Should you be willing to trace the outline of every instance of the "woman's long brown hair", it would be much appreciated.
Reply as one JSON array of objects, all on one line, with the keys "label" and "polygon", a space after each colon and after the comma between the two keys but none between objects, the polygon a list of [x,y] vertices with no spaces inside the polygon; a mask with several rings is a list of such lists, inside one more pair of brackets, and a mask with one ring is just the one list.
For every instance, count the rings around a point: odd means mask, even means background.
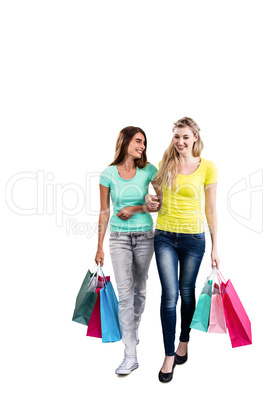
[{"label": "woman's long brown hair", "polygon": [[147,163],[146,149],[147,145],[147,140],[145,132],[141,129],[142,128],[132,126],[128,126],[123,129],[120,132],[117,139],[115,153],[113,162],[109,165],[109,166],[121,164],[124,161],[127,154],[129,144],[135,134],[139,133],[143,134],[143,135],[145,139],[145,148],[142,154],[141,158],[136,159],[134,160],[135,166],[139,167],[141,169],[145,167],[146,167]]}]

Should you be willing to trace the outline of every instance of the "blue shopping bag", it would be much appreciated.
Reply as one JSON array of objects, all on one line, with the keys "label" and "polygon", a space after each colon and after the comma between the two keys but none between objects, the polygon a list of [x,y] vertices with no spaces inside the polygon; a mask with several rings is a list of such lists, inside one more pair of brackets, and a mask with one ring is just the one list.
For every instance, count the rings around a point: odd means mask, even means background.
[{"label": "blue shopping bag", "polygon": [[190,327],[204,332],[207,332],[209,323],[210,311],[211,304],[212,290],[212,279],[208,279],[211,277],[209,277],[206,282],[199,297],[195,311],[191,322]]},{"label": "blue shopping bag", "polygon": [[100,290],[100,299],[101,321],[102,341],[103,343],[121,341],[121,336],[118,315],[118,301],[116,296],[111,282],[105,282],[105,286]]}]

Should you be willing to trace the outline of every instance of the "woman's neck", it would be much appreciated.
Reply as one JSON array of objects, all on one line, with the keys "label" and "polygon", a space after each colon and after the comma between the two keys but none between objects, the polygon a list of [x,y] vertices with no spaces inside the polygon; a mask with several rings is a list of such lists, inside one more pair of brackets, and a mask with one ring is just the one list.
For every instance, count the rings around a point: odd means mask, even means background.
[{"label": "woman's neck", "polygon": [[119,167],[127,172],[131,172],[130,171],[135,169],[136,168],[135,163],[133,158],[131,158],[127,157],[123,162],[118,165]]},{"label": "woman's neck", "polygon": [[195,157],[192,155],[180,155],[180,160],[179,158],[180,163],[184,165],[188,165],[194,163],[196,163],[198,159],[199,161],[200,159],[200,157]]}]

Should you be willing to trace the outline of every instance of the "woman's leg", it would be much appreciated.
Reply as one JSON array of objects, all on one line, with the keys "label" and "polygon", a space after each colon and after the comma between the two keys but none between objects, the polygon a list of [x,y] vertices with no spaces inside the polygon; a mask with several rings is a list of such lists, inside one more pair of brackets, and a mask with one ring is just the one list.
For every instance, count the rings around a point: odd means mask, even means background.
[{"label": "woman's leg", "polygon": [[133,263],[133,255],[131,235],[128,233],[121,233],[112,232],[110,238],[110,254],[115,276],[119,298],[118,308],[120,327],[122,335],[122,340],[125,345],[125,357],[136,357],[136,343],[135,328],[134,305],[134,286]]},{"label": "woman's leg", "polygon": [[153,255],[154,249],[154,239],[153,230],[146,232],[137,232],[132,234],[133,260],[134,289],[134,306],[135,326],[135,330],[138,330],[141,319],[142,313],[144,312],[146,297],[146,287],[148,276],[148,272],[151,260]]},{"label": "woman's leg", "polygon": [[[180,234],[180,241],[178,244],[179,248],[180,262],[179,287],[181,299],[181,328],[180,341],[184,343],[189,342],[190,326],[196,305],[195,296],[195,288],[196,280],[202,260],[205,250],[205,237],[204,232],[200,234]],[[182,347],[177,351],[181,356]]]},{"label": "woman's leg", "polygon": [[161,302],[161,320],[163,333],[165,352],[165,356],[174,356],[175,352],[174,348],[176,324],[176,309],[178,297],[178,254],[176,248],[176,236],[171,233],[164,233],[156,229],[154,241],[155,255],[162,289]]}]

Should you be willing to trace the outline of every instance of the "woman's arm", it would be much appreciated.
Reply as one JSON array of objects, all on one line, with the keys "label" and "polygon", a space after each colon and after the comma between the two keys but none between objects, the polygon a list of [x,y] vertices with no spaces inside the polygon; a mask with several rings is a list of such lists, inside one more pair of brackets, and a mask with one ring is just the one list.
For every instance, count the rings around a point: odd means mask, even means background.
[{"label": "woman's arm", "polygon": [[161,189],[153,180],[152,184],[156,193],[156,195],[147,194],[145,198],[145,199],[147,206],[150,210],[151,211],[158,212],[161,208],[162,204],[163,194]]},{"label": "woman's arm", "polygon": [[143,205],[129,206],[125,207],[120,210],[116,215],[121,219],[123,220],[127,220],[131,218],[135,213],[144,213],[155,212],[155,210],[150,210],[147,206],[146,204],[141,204]]},{"label": "woman's arm", "polygon": [[110,216],[110,189],[100,184],[99,186],[100,188],[100,212],[99,216],[98,235],[98,241],[97,252],[95,257],[95,261],[97,265],[101,264],[101,268],[103,266],[104,262],[104,257],[103,244],[104,238],[107,228]]},{"label": "woman's arm", "polygon": [[[145,198],[146,204],[126,207],[120,210],[117,214],[118,217],[123,220],[127,220],[131,218],[135,213],[144,213],[157,212],[160,210],[162,202],[162,192],[161,190],[155,182],[152,182],[152,184],[156,193],[156,195],[149,195],[148,193]],[[147,196],[150,196],[150,200],[151,204],[147,203],[148,198]]]},{"label": "woman's arm", "polygon": [[207,220],[208,225],[210,232],[212,244],[211,259],[212,267],[216,266],[217,269],[219,269],[219,264],[220,262],[217,249],[217,224],[216,201],[216,195],[217,183],[212,183],[214,184],[207,185],[205,188],[205,212]]}]

